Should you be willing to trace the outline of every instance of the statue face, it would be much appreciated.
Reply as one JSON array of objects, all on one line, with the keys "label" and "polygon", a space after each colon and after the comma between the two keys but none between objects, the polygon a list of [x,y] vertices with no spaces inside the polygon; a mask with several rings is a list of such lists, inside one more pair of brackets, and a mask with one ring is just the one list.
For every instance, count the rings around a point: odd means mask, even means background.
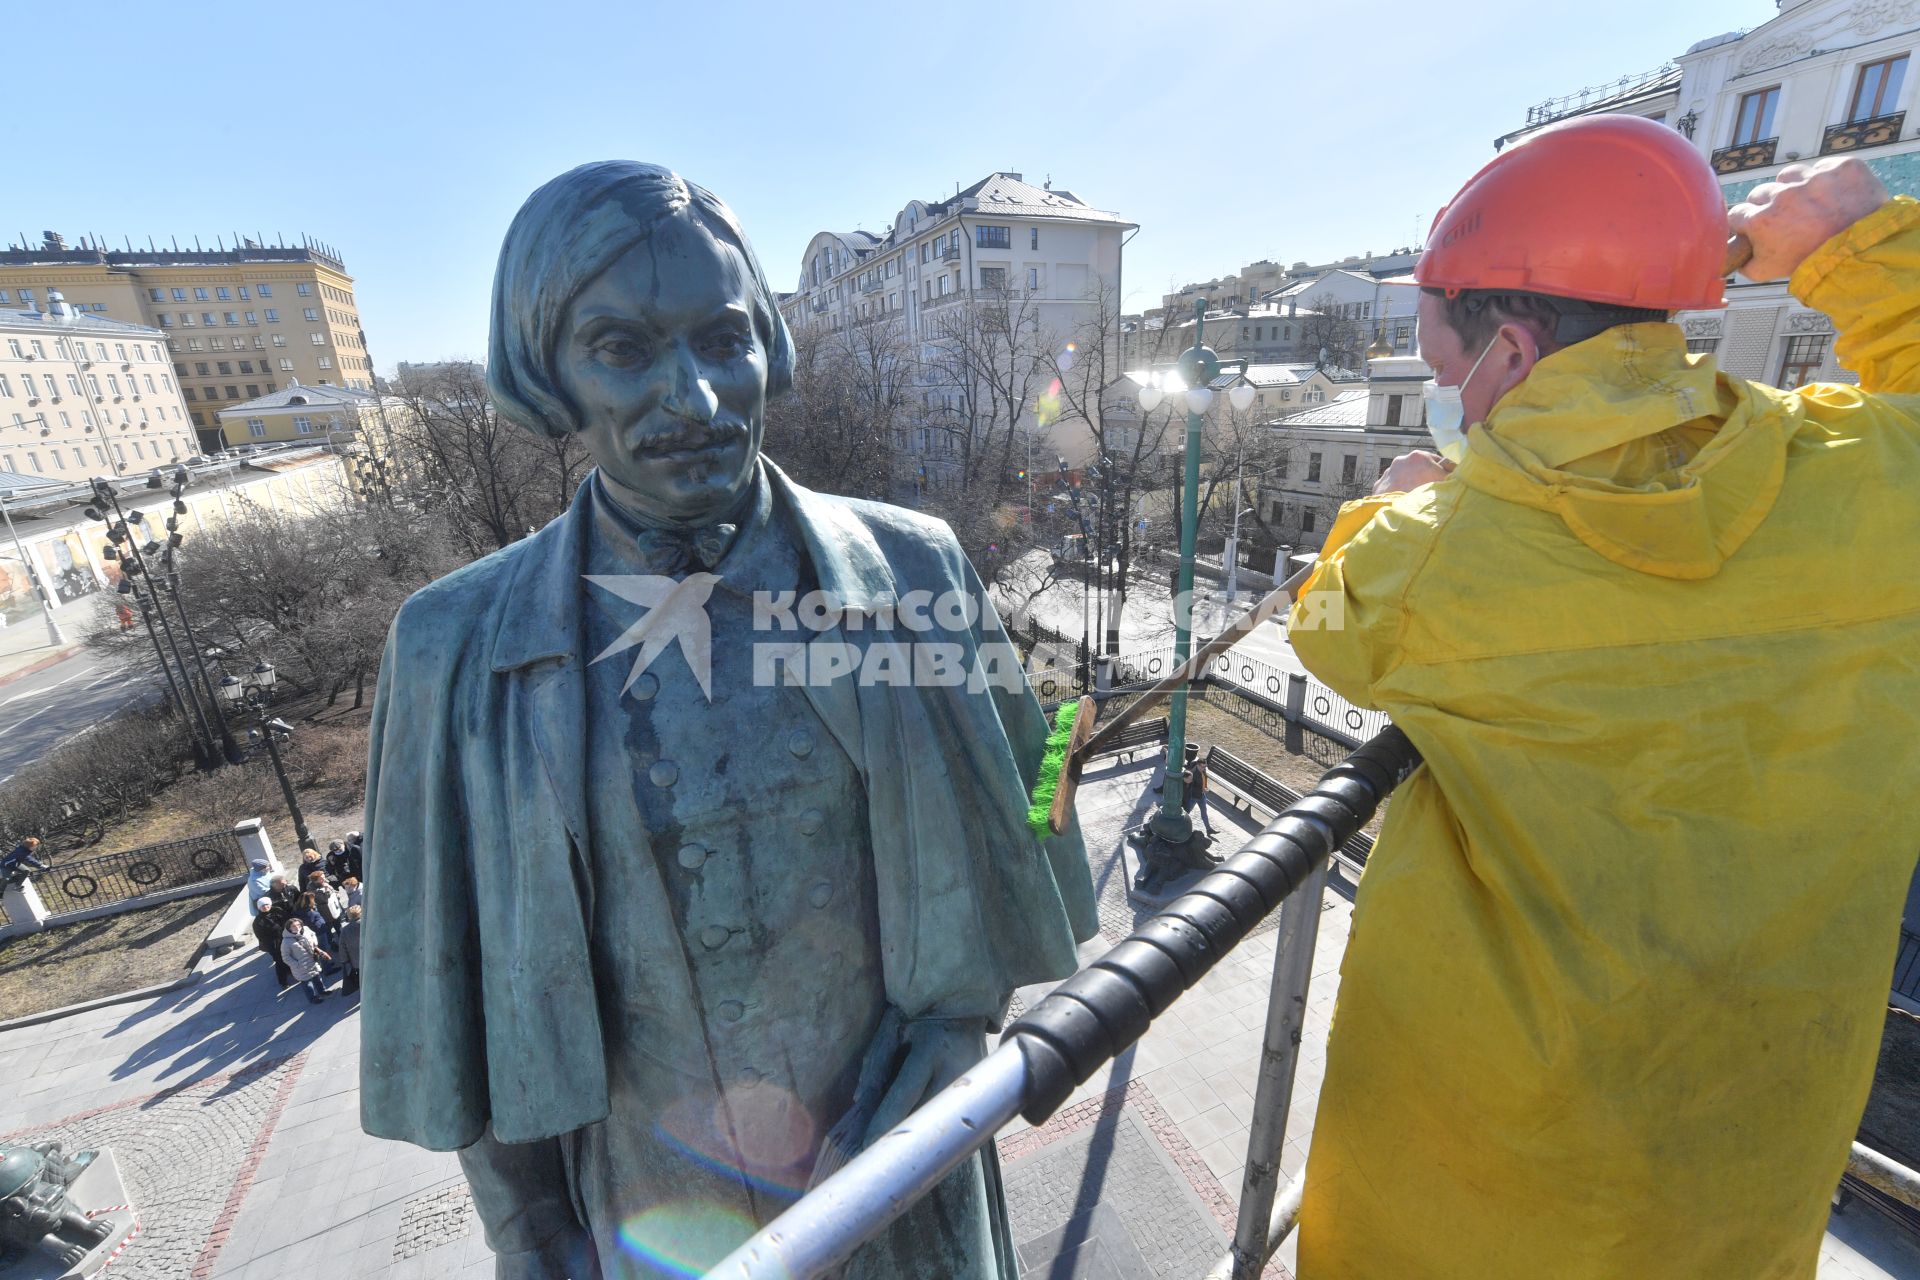
[{"label": "statue face", "polygon": [[577,410],[583,442],[617,502],[640,515],[671,522],[698,523],[718,517],[731,508],[749,485],[763,433],[768,360],[753,325],[752,289],[743,258],[696,225],[674,217],[608,267],[572,300],[554,354],[559,384]]}]

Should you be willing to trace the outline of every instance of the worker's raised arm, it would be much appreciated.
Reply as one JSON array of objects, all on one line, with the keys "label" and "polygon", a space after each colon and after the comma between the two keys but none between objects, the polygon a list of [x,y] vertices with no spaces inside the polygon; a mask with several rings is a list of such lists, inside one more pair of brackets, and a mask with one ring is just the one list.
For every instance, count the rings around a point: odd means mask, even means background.
[{"label": "worker's raised arm", "polygon": [[1789,166],[1729,211],[1729,228],[1750,238],[1755,252],[1742,273],[1755,280],[1789,277],[1792,293],[1803,302],[1830,315],[1839,331],[1836,354],[1842,364],[1859,374],[1862,388],[1873,393],[1920,393],[1920,204],[1907,197],[1890,200],[1883,184],[1865,163],[1854,157],[1830,157],[1811,164]]}]

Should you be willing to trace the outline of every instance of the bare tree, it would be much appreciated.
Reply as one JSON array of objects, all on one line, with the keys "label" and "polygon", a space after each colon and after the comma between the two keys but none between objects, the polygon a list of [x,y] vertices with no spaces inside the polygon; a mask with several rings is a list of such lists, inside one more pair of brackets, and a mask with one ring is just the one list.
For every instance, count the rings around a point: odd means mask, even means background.
[{"label": "bare tree", "polygon": [[404,407],[391,424],[396,448],[404,453],[401,472],[419,477],[414,497],[422,507],[443,512],[461,543],[472,557],[503,547],[537,529],[566,509],[590,463],[585,450],[571,434],[551,437],[528,432],[498,415],[487,393],[483,370],[475,363],[444,364],[402,383],[395,393]]},{"label": "bare tree", "polygon": [[800,483],[827,492],[881,500],[889,495],[900,435],[916,420],[914,392],[917,361],[905,335],[902,317],[896,313],[836,328],[805,323],[792,329],[795,363],[792,393],[769,407],[764,450]]}]

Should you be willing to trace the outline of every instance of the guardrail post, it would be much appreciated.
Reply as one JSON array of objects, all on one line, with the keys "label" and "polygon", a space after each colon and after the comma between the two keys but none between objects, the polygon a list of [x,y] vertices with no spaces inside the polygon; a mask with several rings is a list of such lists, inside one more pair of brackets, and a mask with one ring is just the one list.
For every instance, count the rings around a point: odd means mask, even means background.
[{"label": "guardrail post", "polygon": [[239,843],[244,862],[250,867],[255,858],[264,857],[274,875],[285,874],[285,870],[278,860],[262,818],[254,817],[235,824],[233,831]]},{"label": "guardrail post", "polygon": [[0,929],[0,936],[17,936],[38,932],[46,928],[49,915],[37,889],[30,880],[16,884],[8,884],[0,895],[8,917],[8,923]]},{"label": "guardrail post", "polygon": [[1307,685],[1307,678],[1299,673],[1289,672],[1284,714],[1288,722],[1298,724],[1303,720]]}]

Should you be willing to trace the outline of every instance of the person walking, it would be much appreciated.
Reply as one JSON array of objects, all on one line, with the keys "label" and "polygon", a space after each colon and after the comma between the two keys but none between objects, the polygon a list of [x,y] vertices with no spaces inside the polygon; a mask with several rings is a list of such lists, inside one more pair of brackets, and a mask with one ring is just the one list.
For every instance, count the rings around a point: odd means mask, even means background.
[{"label": "person walking", "polygon": [[37,856],[43,842],[37,837],[27,837],[18,843],[4,858],[0,858],[0,884],[27,880],[32,872],[44,873],[52,868]]},{"label": "person walking", "polygon": [[360,939],[363,908],[357,904],[348,908],[346,917],[339,930],[338,947],[343,967],[341,994],[350,994],[358,991],[360,984]]},{"label": "person walking", "polygon": [[349,877],[356,874],[346,847],[340,840],[331,841],[324,860],[326,872],[330,881],[336,885],[341,884]]},{"label": "person walking", "polygon": [[[1310,673],[1357,706],[1385,711],[1426,762],[1394,795],[1357,895],[1307,1169],[1296,1274],[1307,1280],[1384,1276],[1805,1278],[1815,1272],[1830,1206],[1873,1076],[1916,834],[1905,801],[1920,785],[1920,668],[1911,660],[1920,612],[1920,396],[1920,203],[1888,192],[1857,157],[1787,166],[1729,211],[1707,160],[1675,130],[1638,117],[1593,114],[1538,130],[1490,160],[1438,215],[1415,273],[1428,426],[1441,450],[1396,458],[1371,496],[1343,507],[1289,617],[1288,641]],[[1838,329],[1836,355],[1860,383],[1777,389],[1731,376],[1689,348],[1673,312],[1722,307],[1729,231],[1750,240],[1749,279],[1779,279]]]},{"label": "person walking", "polygon": [[282,954],[282,943],[284,935],[284,922],[276,915],[274,901],[271,897],[263,895],[255,901],[256,914],[252,922],[252,928],[258,947],[273,963],[277,985],[282,989],[293,984],[290,969]]},{"label": "person walking", "polygon": [[290,970],[292,978],[303,986],[311,1003],[318,1004],[327,996],[323,966],[332,960],[331,954],[321,946],[313,933],[298,916],[288,921],[282,940],[282,958]]},{"label": "person walking", "polygon": [[1198,743],[1187,743],[1184,748],[1185,764],[1183,771],[1184,790],[1183,803],[1189,810],[1197,805],[1203,829],[1210,838],[1215,834],[1211,827],[1208,800],[1210,750],[1204,751]]}]

